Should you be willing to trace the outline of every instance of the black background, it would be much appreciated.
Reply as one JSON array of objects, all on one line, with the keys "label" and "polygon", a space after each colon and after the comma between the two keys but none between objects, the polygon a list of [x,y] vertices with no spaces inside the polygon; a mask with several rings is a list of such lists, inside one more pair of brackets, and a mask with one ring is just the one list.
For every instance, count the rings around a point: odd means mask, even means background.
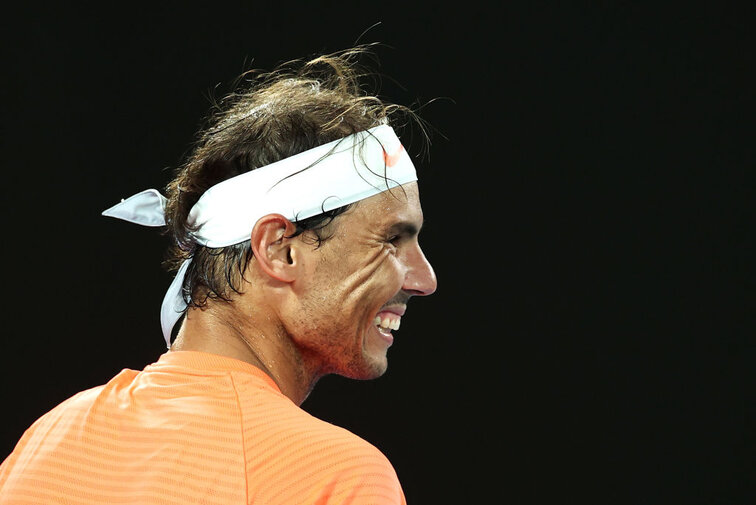
[{"label": "black background", "polygon": [[403,104],[430,102],[421,113],[435,128],[429,157],[416,159],[426,223],[421,240],[439,278],[439,290],[431,298],[413,300],[390,354],[389,373],[374,382],[355,382],[333,376],[323,379],[303,407],[370,440],[392,459],[410,503],[552,503],[715,504],[747,503],[753,458],[746,424],[753,397],[745,379],[753,357],[753,249],[749,241],[754,226],[751,85],[753,12],[718,3],[709,6],[565,3],[448,4],[208,2],[202,6],[167,1],[154,4],[70,4],[9,10],[3,20],[2,118],[3,312],[6,326],[2,341],[2,458],[33,420],[73,393],[103,383],[123,368],[141,368],[164,352],[158,321],[159,306],[170,277],[159,267],[166,241],[158,232],[100,216],[101,210],[142,189],[165,186],[209,107],[208,94],[221,94],[239,73],[250,67],[269,69],[281,61],[347,48],[371,25],[361,41],[385,43],[376,50],[384,78],[380,95]]}]

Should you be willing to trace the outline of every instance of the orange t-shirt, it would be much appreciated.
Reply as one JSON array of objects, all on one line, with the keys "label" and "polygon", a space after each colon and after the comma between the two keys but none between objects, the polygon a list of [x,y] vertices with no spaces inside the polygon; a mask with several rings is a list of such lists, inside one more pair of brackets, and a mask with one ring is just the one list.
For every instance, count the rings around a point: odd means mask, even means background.
[{"label": "orange t-shirt", "polygon": [[351,504],[405,504],[405,498],[392,465],[377,448],[350,432],[311,416],[282,394],[274,382],[258,368],[238,360],[205,353],[184,351],[164,353],[158,361],[139,372],[126,369],[102,386],[78,393],[35,421],[0,467],[0,504],[85,504],[89,505],[120,504],[223,504]]}]

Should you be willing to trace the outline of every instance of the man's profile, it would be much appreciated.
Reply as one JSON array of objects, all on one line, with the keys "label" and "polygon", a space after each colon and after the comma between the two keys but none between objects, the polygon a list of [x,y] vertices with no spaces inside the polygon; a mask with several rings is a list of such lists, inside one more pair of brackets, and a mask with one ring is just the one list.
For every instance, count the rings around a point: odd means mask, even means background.
[{"label": "man's profile", "polygon": [[167,351],[141,371],[124,370],[106,384],[76,394],[35,421],[0,467],[0,504],[94,504],[117,503],[162,504],[400,504],[406,501],[394,467],[375,446],[346,430],[313,417],[300,407],[320,378],[331,373],[355,379],[374,379],[387,372],[387,354],[411,297],[429,295],[436,290],[436,277],[417,240],[424,221],[415,167],[395,130],[418,118],[406,107],[388,103],[364,91],[356,61],[365,49],[357,48],[286,66],[262,75],[221,102],[163,194],[151,189],[132,196],[104,212],[106,216],[165,229],[171,241],[167,266],[177,274],[164,299],[160,316]]}]

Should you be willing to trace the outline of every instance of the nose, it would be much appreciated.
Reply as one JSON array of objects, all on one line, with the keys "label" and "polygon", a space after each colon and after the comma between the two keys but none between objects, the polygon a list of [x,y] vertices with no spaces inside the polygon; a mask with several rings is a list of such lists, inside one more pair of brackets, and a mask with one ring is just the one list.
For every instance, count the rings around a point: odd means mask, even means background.
[{"label": "nose", "polygon": [[403,290],[408,293],[415,296],[426,296],[435,292],[437,287],[437,279],[434,270],[419,246],[418,244],[408,256],[407,261],[407,265],[408,269],[405,278]]}]

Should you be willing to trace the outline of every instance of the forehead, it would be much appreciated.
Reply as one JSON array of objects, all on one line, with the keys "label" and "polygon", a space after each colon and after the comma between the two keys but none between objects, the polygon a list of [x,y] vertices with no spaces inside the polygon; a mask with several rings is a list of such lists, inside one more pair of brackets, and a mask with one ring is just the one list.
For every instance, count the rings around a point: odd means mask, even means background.
[{"label": "forehead", "polygon": [[420,202],[418,186],[416,182],[411,182],[360,201],[352,210],[343,216],[350,223],[372,229],[389,227],[399,223],[413,224],[419,229],[423,221],[423,214]]}]

